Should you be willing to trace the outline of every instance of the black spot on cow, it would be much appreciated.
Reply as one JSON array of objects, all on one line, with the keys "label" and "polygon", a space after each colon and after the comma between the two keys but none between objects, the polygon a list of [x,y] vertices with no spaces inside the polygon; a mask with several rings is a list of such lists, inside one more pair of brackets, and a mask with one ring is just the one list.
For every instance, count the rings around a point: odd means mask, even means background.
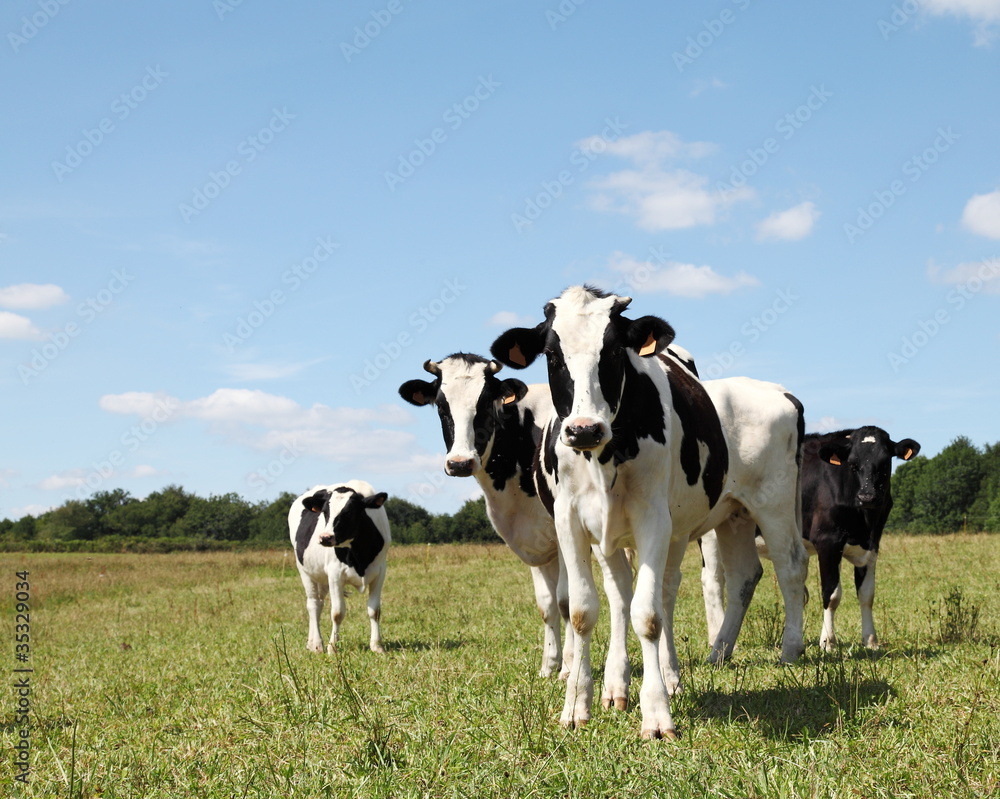
[{"label": "black spot on cow", "polygon": [[333,526],[335,554],[339,560],[347,565],[360,575],[364,575],[370,565],[385,546],[385,541],[367,511],[382,506],[386,498],[386,493],[380,493],[367,497],[353,491],[351,496],[334,519]]},{"label": "black spot on cow", "polygon": [[791,402],[797,411],[797,432],[796,455],[796,463],[801,466],[802,456],[805,434],[804,406],[795,396],[787,392],[783,396]]},{"label": "black spot on cow", "polygon": [[312,538],[317,524],[322,513],[324,522],[328,522],[330,511],[329,500],[332,495],[330,491],[320,490],[302,500],[302,513],[296,533],[296,556],[299,563],[303,563],[304,553]]},{"label": "black spot on cow", "polygon": [[665,419],[662,402],[652,378],[647,374],[638,372],[627,357],[622,367],[624,382],[619,410],[612,423],[612,438],[599,455],[599,462],[605,464],[612,460],[616,466],[638,457],[641,439],[649,438],[661,444],[666,444]]},{"label": "black spot on cow", "polygon": [[[693,485],[701,478],[703,487],[711,505],[715,505],[721,495],[729,465],[728,449],[716,409],[701,383],[685,370],[675,366],[667,371],[673,407],[680,420],[683,433],[680,448],[680,464],[689,485]],[[699,441],[706,445],[708,452],[704,468],[702,469]]]}]

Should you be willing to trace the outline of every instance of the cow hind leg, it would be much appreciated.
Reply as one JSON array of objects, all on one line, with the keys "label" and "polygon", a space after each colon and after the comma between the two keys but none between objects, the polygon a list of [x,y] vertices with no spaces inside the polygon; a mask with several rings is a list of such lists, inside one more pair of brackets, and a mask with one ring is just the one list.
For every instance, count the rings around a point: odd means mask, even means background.
[{"label": "cow hind leg", "polygon": [[674,614],[677,594],[681,583],[681,564],[689,542],[681,539],[671,541],[669,546],[666,566],[663,581],[663,621],[659,644],[659,659],[661,674],[668,695],[673,696],[681,691],[681,682],[679,658],[677,654],[673,632]]},{"label": "cow hind leg", "polygon": [[719,526],[716,535],[726,590],[726,606],[723,621],[714,640],[708,662],[715,664],[721,664],[732,655],[750,603],[763,572],[757,552],[754,536],[756,526],[751,518],[729,519]]},{"label": "cow hind leg", "polygon": [[559,561],[555,558],[546,565],[530,568],[534,588],[536,603],[544,625],[544,633],[542,661],[538,676],[545,678],[550,677],[560,669],[562,658],[562,648],[560,628],[560,611],[557,598],[559,574]]},{"label": "cow hind leg", "polygon": [[862,644],[870,649],[879,649],[879,642],[876,632],[873,616],[873,606],[875,590],[875,573],[877,553],[873,551],[866,566],[862,568],[855,568],[855,581],[860,608],[862,629]]},{"label": "cow hind leg", "polygon": [[725,576],[716,532],[712,529],[698,541],[702,561],[701,578],[709,647],[713,646],[724,621],[725,611],[724,593],[725,589]]},{"label": "cow hind leg", "polygon": [[755,519],[765,542],[783,598],[785,617],[782,639],[781,661],[787,663],[795,662],[805,649],[803,633],[805,594],[805,584],[808,568],[808,555],[803,544],[800,527],[794,511],[796,504],[791,498],[787,502],[778,503],[771,512],[758,512]]}]

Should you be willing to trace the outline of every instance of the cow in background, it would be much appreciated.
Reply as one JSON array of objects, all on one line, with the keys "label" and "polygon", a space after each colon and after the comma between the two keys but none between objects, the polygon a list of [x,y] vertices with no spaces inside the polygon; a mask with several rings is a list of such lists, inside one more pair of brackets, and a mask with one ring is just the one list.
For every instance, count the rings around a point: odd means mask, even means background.
[{"label": "cow in background", "polygon": [[872,612],[875,589],[875,572],[882,532],[893,504],[890,488],[891,463],[894,456],[907,462],[920,452],[920,444],[909,438],[894,442],[886,431],[875,425],[827,433],[806,435],[803,449],[802,476],[803,533],[807,549],[818,556],[824,614],[820,646],[831,651],[835,646],[834,615],[842,596],[840,577],[841,559],[847,559],[854,567],[855,584],[861,612],[862,642],[868,648],[878,648],[878,642]]},{"label": "cow in background", "polygon": [[346,612],[345,589],[348,584],[360,590],[367,588],[367,607],[370,624],[370,650],[384,653],[380,631],[381,593],[386,572],[387,552],[391,539],[389,524],[383,505],[387,497],[385,492],[375,493],[371,485],[363,481],[353,480],[345,483],[314,487],[293,501],[288,516],[290,539],[295,550],[296,562],[305,591],[309,626],[307,650],[322,653],[324,649],[320,628],[320,617],[326,596],[330,596],[333,627],[326,651],[332,654],[338,641],[340,627]]},{"label": "cow in background", "polygon": [[[573,627],[566,623],[566,648],[561,647],[560,620],[569,618],[565,571],[560,559],[552,516],[538,497],[531,471],[543,430],[552,414],[552,404],[547,385],[525,385],[521,380],[496,378],[502,364],[474,355],[459,352],[438,362],[428,360],[423,366],[435,379],[406,381],[399,388],[400,397],[416,406],[434,405],[439,413],[446,450],[444,472],[455,477],[473,476],[483,490],[488,517],[500,537],[520,559],[530,567],[537,604],[545,630],[540,676],[547,677],[562,669],[560,677],[568,676],[572,651]],[[627,611],[631,595],[631,570],[622,552],[607,558],[595,553],[603,572],[611,610],[611,632],[602,703],[624,710],[627,705],[630,670],[626,649]]]}]

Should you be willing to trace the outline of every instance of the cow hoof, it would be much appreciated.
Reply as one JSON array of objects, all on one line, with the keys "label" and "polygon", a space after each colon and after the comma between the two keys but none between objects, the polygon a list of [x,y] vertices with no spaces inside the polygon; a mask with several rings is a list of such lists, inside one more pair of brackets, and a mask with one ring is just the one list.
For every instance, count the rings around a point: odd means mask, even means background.
[{"label": "cow hoof", "polygon": [[836,638],[830,637],[831,638],[824,639],[820,641],[820,648],[827,652],[832,652],[836,651],[837,645]]},{"label": "cow hoof", "polygon": [[606,697],[602,698],[602,707],[607,710],[613,708],[619,711],[626,711],[628,707],[628,698],[619,696],[617,697]]},{"label": "cow hoof", "polygon": [[581,729],[587,725],[589,719],[585,718],[579,719],[568,719],[570,720],[562,719],[560,721],[560,725],[564,728],[568,730]]},{"label": "cow hoof", "polygon": [[662,739],[675,741],[680,739],[680,735],[675,728],[668,728],[663,730],[657,729],[643,729],[641,733],[641,738],[649,740],[657,740]]},{"label": "cow hoof", "polygon": [[326,652],[329,656],[335,654],[336,650],[336,644],[333,643],[329,643],[326,648]]},{"label": "cow hoof", "polygon": [[385,654],[385,649],[381,644],[377,644],[370,647],[372,652],[381,654]]},{"label": "cow hoof", "polygon": [[570,668],[565,668],[559,673],[558,678],[559,680],[564,681],[568,680],[570,672]]},{"label": "cow hoof", "polygon": [[875,635],[871,635],[865,642],[866,648],[873,650],[878,650],[880,647],[880,643]]},{"label": "cow hoof", "polygon": [[322,644],[307,643],[306,650],[312,652],[322,654],[324,651]]}]

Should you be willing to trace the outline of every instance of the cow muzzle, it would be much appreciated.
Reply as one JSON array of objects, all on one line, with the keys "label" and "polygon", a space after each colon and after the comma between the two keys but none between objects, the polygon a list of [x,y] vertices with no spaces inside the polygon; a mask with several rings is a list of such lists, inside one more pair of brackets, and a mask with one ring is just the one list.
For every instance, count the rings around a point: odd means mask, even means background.
[{"label": "cow muzzle", "polygon": [[468,477],[473,475],[480,469],[476,458],[448,458],[445,464],[445,471],[449,476],[458,477]]},{"label": "cow muzzle", "polygon": [[322,546],[327,547],[333,547],[335,544],[335,536],[331,533],[326,533],[320,535],[318,539],[318,543]]},{"label": "cow muzzle", "polygon": [[562,434],[562,440],[564,444],[578,450],[592,450],[605,444],[610,438],[609,428],[605,423],[596,420],[580,418],[572,421],[564,426]]}]

